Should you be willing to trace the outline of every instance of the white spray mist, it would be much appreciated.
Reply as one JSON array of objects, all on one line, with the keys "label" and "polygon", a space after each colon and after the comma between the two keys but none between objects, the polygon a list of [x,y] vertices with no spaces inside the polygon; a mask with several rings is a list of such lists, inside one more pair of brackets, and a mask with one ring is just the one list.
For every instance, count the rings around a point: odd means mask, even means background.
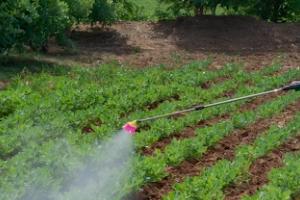
[{"label": "white spray mist", "polygon": [[122,189],[130,177],[131,175],[131,165],[130,161],[133,154],[133,148],[132,139],[130,135],[121,131],[113,137],[108,141],[103,144],[98,146],[95,152],[93,159],[87,163],[83,169],[77,173],[75,179],[71,183],[68,190],[62,194],[61,193],[58,199],[71,200],[110,200],[115,199],[122,193]]},{"label": "white spray mist", "polygon": [[73,178],[69,181],[62,191],[58,192],[40,190],[36,187],[27,188],[26,195],[22,200],[109,200],[120,199],[124,193],[123,190],[128,182],[132,174],[131,161],[134,153],[133,147],[132,136],[122,131],[120,131],[107,141],[106,141],[101,144],[96,146],[94,152],[87,161],[81,161],[86,163],[84,163],[80,170],[74,172]]}]

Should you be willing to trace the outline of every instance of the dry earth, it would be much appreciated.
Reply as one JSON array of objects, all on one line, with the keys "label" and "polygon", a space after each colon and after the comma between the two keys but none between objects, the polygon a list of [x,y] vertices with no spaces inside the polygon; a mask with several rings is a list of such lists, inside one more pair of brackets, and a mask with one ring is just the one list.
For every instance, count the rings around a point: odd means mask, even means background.
[{"label": "dry earth", "polygon": [[251,17],[231,16],[216,17],[214,16],[204,16],[202,17],[191,17],[181,18],[175,21],[147,22],[119,22],[106,29],[102,29],[99,27],[92,28],[88,25],[81,25],[73,29],[70,34],[77,47],[76,53],[66,52],[54,45],[50,47],[49,57],[60,58],[86,64],[90,64],[94,65],[110,61],[116,61],[126,65],[141,67],[163,63],[170,67],[178,66],[195,59],[199,59],[212,58],[214,62],[213,66],[220,67],[227,62],[243,62],[246,66],[251,67],[266,65],[270,64],[274,61],[282,61],[286,67],[299,66],[300,56],[300,23],[278,24],[261,21]]}]

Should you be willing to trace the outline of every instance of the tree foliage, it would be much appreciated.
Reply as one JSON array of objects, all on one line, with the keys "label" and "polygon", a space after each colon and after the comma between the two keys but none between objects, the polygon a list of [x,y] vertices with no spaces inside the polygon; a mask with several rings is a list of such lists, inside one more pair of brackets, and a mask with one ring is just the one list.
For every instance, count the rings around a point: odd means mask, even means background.
[{"label": "tree foliage", "polygon": [[0,42],[0,51],[4,51],[14,46],[26,45],[36,50],[46,50],[48,41],[50,37],[58,37],[64,34],[65,30],[71,26],[69,14],[68,16],[69,9],[68,5],[63,1],[59,0],[18,0],[14,1],[6,1],[0,5],[1,9],[0,16],[1,21],[0,28],[1,34],[2,34]]},{"label": "tree foliage", "polygon": [[[112,23],[117,20],[140,20],[143,10],[148,8],[134,4],[134,0],[12,0],[2,0],[0,3],[0,54],[13,47],[30,47],[35,50],[40,50],[47,51],[47,45],[50,38],[54,38],[61,41],[66,38],[65,33],[76,23],[84,23],[89,22],[93,24],[98,23],[104,26]],[[217,8],[221,7],[224,10],[233,10],[237,14],[242,13],[248,15],[257,16],[265,20],[276,22],[295,21],[300,20],[300,0],[201,0],[161,0],[169,6],[169,13],[161,13],[157,12],[158,18],[169,16],[175,17],[183,15],[202,15],[208,13],[215,14]]]},{"label": "tree foliage", "polygon": [[194,10],[194,15],[203,15],[206,10],[211,10],[213,14],[218,6],[219,6],[225,9],[234,9],[238,13],[239,10],[243,10],[247,14],[257,16],[265,20],[269,20],[275,22],[290,21],[294,21],[299,19],[300,13],[300,0],[245,0],[241,1],[237,0],[174,0],[163,0],[163,1],[171,4],[170,8],[175,14],[179,14],[181,10]]},{"label": "tree foliage", "polygon": [[93,24],[98,23],[102,24],[104,26],[112,23],[116,20],[121,19],[132,20],[137,12],[137,8],[130,0],[13,0],[2,0],[0,3],[0,18],[1,22],[0,27],[0,53],[2,53],[13,47],[22,47],[27,46],[34,50],[47,51],[48,42],[51,37],[61,41],[66,39],[65,33],[71,28],[74,23],[89,22]]},{"label": "tree foliage", "polygon": [[293,21],[297,20],[297,19],[300,15],[300,1],[298,0],[279,0],[273,1],[275,0],[248,0],[248,10],[247,10],[249,14],[253,14],[258,16],[265,20],[269,20],[275,22],[281,22],[290,20]]}]

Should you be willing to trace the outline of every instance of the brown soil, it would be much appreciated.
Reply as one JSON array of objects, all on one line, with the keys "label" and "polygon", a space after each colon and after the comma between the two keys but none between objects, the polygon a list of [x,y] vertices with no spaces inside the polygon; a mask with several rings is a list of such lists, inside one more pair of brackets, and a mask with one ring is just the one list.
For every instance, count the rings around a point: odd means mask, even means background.
[{"label": "brown soil", "polygon": [[201,84],[200,87],[203,89],[208,89],[212,87],[212,86],[216,84],[221,83],[231,78],[232,77],[225,76],[223,77],[219,77],[213,80],[208,81]]},{"label": "brown soil", "polygon": [[[221,115],[223,116],[218,116],[212,119],[198,122],[195,126],[189,127],[188,127],[182,131],[183,132],[173,134],[165,138],[163,138],[152,145],[150,147],[148,146],[141,149],[141,153],[144,155],[152,155],[156,149],[162,150],[169,144],[170,144],[173,139],[181,139],[193,137],[195,136],[194,130],[202,127],[211,125],[220,121],[228,119],[231,115]],[[256,99],[255,99],[251,102],[247,103],[238,110],[241,112],[247,110],[255,109],[257,106],[270,99],[266,98],[258,98]],[[204,83],[201,87],[204,89],[208,89],[214,84],[225,81],[226,80],[230,78],[228,77],[219,77],[219,78]],[[231,98],[234,96],[235,92],[234,90],[231,90],[224,93],[217,97],[218,98],[224,97]],[[274,74],[278,75],[287,70],[283,68]],[[148,125],[147,127],[139,128],[139,130],[137,131],[144,130],[151,128]],[[179,115],[172,117],[175,119],[185,116],[184,114]],[[256,67],[251,69],[251,71],[260,70]],[[270,95],[271,98],[275,97],[275,95]],[[250,83],[245,83],[250,85],[252,84]]]},{"label": "brown soil", "polygon": [[88,121],[84,127],[83,125],[82,131],[83,133],[88,134],[94,132],[93,126],[98,126],[98,127],[102,125],[102,121],[99,119],[92,119]]},{"label": "brown soil", "polygon": [[179,66],[192,60],[202,60],[208,58],[212,58],[214,67],[219,68],[228,62],[241,62],[245,63],[246,67],[264,66],[272,63],[274,59],[282,61],[286,67],[299,66],[300,56],[300,24],[296,23],[278,24],[261,21],[251,17],[231,16],[203,16],[201,17],[189,17],[181,18],[175,21],[149,22],[119,22],[106,29],[102,29],[98,27],[91,28],[89,25],[81,25],[75,28],[71,33],[71,37],[77,46],[77,53],[69,53],[62,50],[54,45],[50,45],[49,57],[60,58],[67,60],[76,61],[82,63],[95,65],[114,60],[120,63],[132,66],[138,66],[142,67],[159,64],[165,64],[170,67]]},{"label": "brown soil", "polygon": [[[213,118],[212,119],[199,121],[195,126],[188,127],[179,133],[171,134],[171,135],[156,142],[150,146],[146,147],[144,147],[141,151],[142,154],[147,156],[151,155],[158,149],[162,152],[168,144],[169,145],[174,139],[184,139],[188,138],[195,137],[195,130],[206,126],[210,126],[215,124],[223,120],[227,120],[232,116],[228,114],[226,114],[221,116],[217,116]],[[279,94],[273,94],[266,97],[259,97],[255,99],[250,101],[243,105],[238,110],[238,112],[243,112],[251,110],[255,110],[258,106],[279,96],[277,95]]]},{"label": "brown soil", "polygon": [[1,90],[5,90],[5,89],[8,85],[9,82],[8,81],[0,80],[0,92]]},{"label": "brown soil", "polygon": [[198,127],[199,128],[207,126],[210,126],[219,122],[223,120],[225,120],[229,118],[229,115],[221,115],[223,116],[218,116],[209,120],[204,120],[199,122],[194,126],[185,128],[182,132],[174,134],[173,134],[170,136],[162,139],[155,143],[149,147],[145,147],[141,150],[142,152],[141,153],[146,156],[149,156],[153,154],[155,150],[159,150],[158,149],[162,151],[164,150],[166,146],[172,142],[172,140],[176,139],[178,140],[188,138],[195,137],[195,131]]},{"label": "brown soil", "polygon": [[167,171],[170,175],[158,182],[148,184],[141,189],[141,191],[133,195],[133,199],[137,199],[141,200],[145,199],[149,199],[153,200],[157,199],[161,199],[163,195],[164,195],[171,191],[173,185],[176,183],[182,182],[186,177],[191,176],[195,176],[199,175],[204,168],[209,167],[216,163],[218,160],[225,159],[232,160],[234,157],[234,151],[238,146],[252,143],[256,139],[258,135],[263,133],[273,124],[278,124],[279,126],[283,126],[294,117],[295,113],[299,112],[300,106],[300,101],[287,107],[283,112],[276,116],[268,119],[260,120],[253,124],[243,129],[237,129],[231,134],[223,139],[211,148],[199,159],[187,160],[183,162],[177,167],[168,167]]},{"label": "brown soil", "polygon": [[177,93],[176,95],[174,95],[168,98],[162,100],[156,101],[147,105],[146,104],[146,108],[149,110],[152,110],[156,108],[161,104],[164,102],[169,101],[177,101],[181,98],[180,97]]},{"label": "brown soil", "polygon": [[249,178],[247,181],[239,183],[232,185],[225,190],[225,200],[239,200],[244,195],[252,195],[260,188],[264,185],[268,183],[268,178],[267,176],[271,169],[278,168],[283,166],[283,158],[286,153],[300,151],[300,135],[295,138],[291,139],[287,142],[280,146],[279,148],[260,158],[253,163],[249,171]]}]

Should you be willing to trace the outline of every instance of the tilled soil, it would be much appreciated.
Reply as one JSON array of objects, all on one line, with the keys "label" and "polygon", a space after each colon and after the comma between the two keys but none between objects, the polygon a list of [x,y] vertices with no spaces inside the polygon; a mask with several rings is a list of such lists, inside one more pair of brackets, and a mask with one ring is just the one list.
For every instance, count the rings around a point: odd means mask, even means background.
[{"label": "tilled soil", "polygon": [[[224,114],[224,115],[213,117],[212,119],[199,121],[196,125],[189,127],[185,128],[184,130],[179,133],[176,133],[171,135],[156,142],[150,146],[143,148],[141,153],[144,155],[148,155],[149,156],[151,155],[158,149],[162,151],[166,148],[165,147],[171,143],[173,139],[185,139],[195,137],[195,130],[206,126],[211,126],[219,122],[225,120],[227,120],[232,116],[228,114]],[[251,110],[255,110],[258,106],[277,97],[279,95],[277,94],[273,94],[266,97],[259,97],[246,103],[239,108],[237,112],[243,112]]]},{"label": "tilled soil", "polygon": [[260,158],[253,163],[250,168],[249,173],[249,177],[247,181],[234,184],[225,189],[225,200],[239,200],[244,195],[252,195],[260,188],[264,185],[268,183],[268,173],[274,168],[278,168],[283,166],[283,158],[286,153],[295,152],[300,152],[300,135],[296,136],[298,137],[293,138],[268,154]]},{"label": "tilled soil", "polygon": [[[228,114],[223,114],[225,115],[217,116],[209,120],[207,120],[199,121],[195,126],[191,126],[186,128],[182,131],[180,133],[176,133],[162,139],[149,146],[145,147],[141,149],[141,154],[146,155],[152,155],[156,149],[163,150],[169,144],[170,144],[173,139],[181,139],[193,137],[195,136],[195,129],[203,127],[212,125],[222,120],[226,120],[231,116]],[[239,110],[239,112],[241,112],[254,109],[259,105],[270,99],[268,98],[258,98],[251,101],[242,106]],[[220,77],[216,79],[211,81],[206,82],[200,86],[203,88],[208,89],[217,82],[218,83],[229,79],[231,77]],[[224,97],[231,98],[234,96],[235,92],[234,90],[230,90],[220,95],[218,98]],[[273,74],[273,76],[278,75],[283,73],[287,69],[281,69],[279,70]],[[258,68],[252,68],[251,71],[254,71],[259,70]],[[277,95],[270,95],[269,98],[273,98]],[[245,84],[251,85],[251,83],[247,83]]]},{"label": "tilled soil", "polygon": [[163,151],[167,145],[168,145],[173,141],[171,140],[178,139],[176,140],[184,139],[188,138],[195,137],[195,131],[198,127],[199,128],[207,126],[210,126],[224,120],[228,119],[231,116],[229,115],[221,115],[223,116],[218,116],[213,118],[209,120],[204,120],[199,122],[194,126],[188,127],[179,133],[173,134],[168,137],[162,139],[156,142],[152,145],[148,147],[143,148],[141,153],[146,156],[149,156],[153,154],[155,150],[159,149],[159,150]]},{"label": "tilled soil", "polygon": [[300,109],[300,102],[297,102],[285,108],[287,109],[278,115],[268,119],[260,120],[253,124],[243,129],[237,129],[231,134],[223,139],[211,148],[199,159],[187,160],[183,162],[177,167],[168,167],[167,171],[170,175],[158,182],[152,183],[145,186],[137,193],[132,195],[133,199],[144,200],[149,199],[153,200],[160,199],[166,194],[171,191],[173,185],[177,183],[182,182],[186,177],[191,176],[195,176],[199,175],[204,168],[209,167],[215,164],[218,160],[225,159],[232,160],[234,157],[234,151],[238,146],[247,144],[251,144],[259,135],[264,133],[272,124],[276,124],[279,126],[283,126],[294,117],[294,116]]}]

